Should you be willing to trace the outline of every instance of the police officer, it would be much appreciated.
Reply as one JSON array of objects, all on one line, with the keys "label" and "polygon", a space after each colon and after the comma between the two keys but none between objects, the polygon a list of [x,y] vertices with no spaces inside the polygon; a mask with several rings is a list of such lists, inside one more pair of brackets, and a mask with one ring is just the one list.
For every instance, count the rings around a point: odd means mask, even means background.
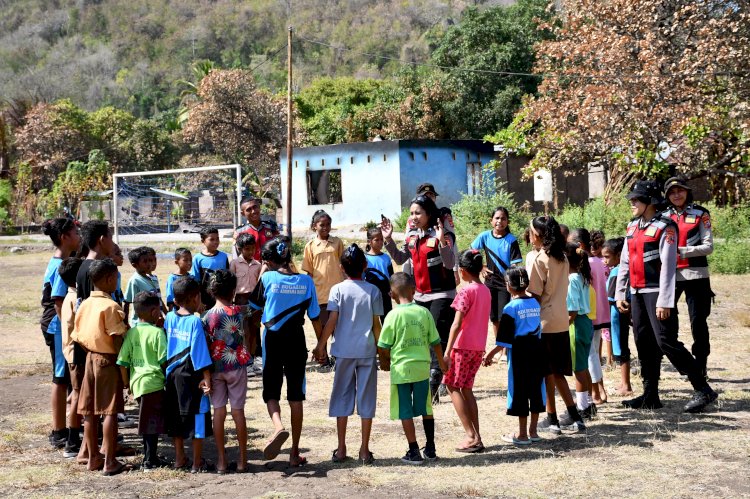
[{"label": "police officer", "polygon": [[[267,222],[261,220],[261,208],[262,200],[255,198],[250,197],[242,199],[240,207],[242,213],[246,218],[246,223],[238,226],[233,233],[233,241],[236,241],[239,236],[244,233],[250,233],[255,237],[256,243],[255,253],[253,257],[256,261],[261,261],[260,255],[261,249],[266,242],[271,240],[279,234],[278,228],[275,223]],[[232,245],[233,257],[236,258],[238,254],[235,244]]]},{"label": "police officer", "polygon": [[[678,235],[678,227],[672,219],[663,215],[657,207],[663,203],[660,183],[652,181],[637,181],[628,197],[634,218],[628,225],[625,245],[623,249],[617,279],[616,293],[617,307],[622,313],[631,312],[636,345],[640,361],[644,391],[642,395],[622,403],[627,407],[638,409],[657,409],[662,407],[659,397],[658,387],[661,359],[665,355],[677,370],[686,374],[695,391],[693,397],[684,407],[685,412],[699,412],[716,399],[718,395],[709,386],[698,363],[678,339],[678,322],[674,312]],[[631,304],[626,301],[628,286],[632,297]]]},{"label": "police officer", "polygon": [[707,209],[693,203],[692,190],[683,178],[671,177],[665,184],[664,190],[669,206],[665,212],[677,225],[679,229],[675,303],[685,294],[689,315],[693,339],[692,352],[701,369],[703,376],[707,376],[707,359],[710,353],[709,333],[707,319],[711,312],[711,302],[714,294],[711,290],[707,256],[713,252],[713,242],[710,215]]}]

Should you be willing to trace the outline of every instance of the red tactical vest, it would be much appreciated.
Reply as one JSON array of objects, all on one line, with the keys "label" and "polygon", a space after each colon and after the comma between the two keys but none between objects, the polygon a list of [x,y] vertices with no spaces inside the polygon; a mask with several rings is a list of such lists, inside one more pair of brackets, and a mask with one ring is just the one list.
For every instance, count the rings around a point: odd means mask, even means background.
[{"label": "red tactical vest", "polygon": [[[700,226],[704,217],[709,217],[708,211],[697,205],[690,205],[681,214],[677,214],[673,209],[669,209],[669,215],[672,220],[676,222],[679,230],[678,243],[678,247],[695,246],[701,244]],[[708,262],[705,256],[682,258],[678,255],[677,266],[678,269],[694,267],[708,267]]]},{"label": "red tactical vest", "polygon": [[629,222],[626,240],[628,245],[629,267],[629,278],[630,286],[635,289],[650,288],[658,288],[662,263],[659,248],[661,238],[668,229],[677,230],[674,224],[670,219],[657,215],[642,229],[639,225],[639,219]]},{"label": "red tactical vest", "polygon": [[256,240],[256,246],[253,258],[258,261],[262,260],[260,256],[262,247],[266,242],[271,240],[280,233],[274,227],[266,222],[262,221],[259,230],[255,228],[248,222],[236,228],[233,237],[235,241],[240,234],[247,233],[252,234]]},{"label": "red tactical vest", "polygon": [[434,235],[434,231],[430,230],[422,238],[410,231],[406,240],[408,249],[411,255],[412,265],[417,290],[421,293],[429,293],[453,290],[456,288],[455,280],[452,269],[445,268],[440,255],[439,242]]}]

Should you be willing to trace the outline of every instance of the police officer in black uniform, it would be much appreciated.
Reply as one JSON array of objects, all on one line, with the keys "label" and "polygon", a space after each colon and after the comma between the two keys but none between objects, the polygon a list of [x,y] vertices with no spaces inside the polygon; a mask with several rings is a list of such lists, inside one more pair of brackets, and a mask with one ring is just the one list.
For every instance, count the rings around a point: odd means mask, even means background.
[{"label": "police officer in black uniform", "polygon": [[[663,202],[661,184],[654,181],[637,181],[628,196],[634,218],[627,227],[626,243],[623,249],[617,279],[616,293],[617,307],[622,313],[631,312],[636,345],[640,361],[644,390],[643,394],[631,400],[623,401],[624,406],[636,409],[657,409],[662,407],[659,397],[658,387],[662,357],[666,355],[675,368],[686,374],[695,391],[693,397],[684,407],[685,412],[698,412],[717,399],[717,394],[709,386],[698,363],[678,339],[678,325],[675,311],[675,280],[677,265],[678,227],[672,219],[665,216],[658,208]],[[629,287],[632,299],[630,305],[625,299]]]},{"label": "police officer in black uniform", "polygon": [[688,309],[693,339],[692,352],[698,363],[704,376],[707,376],[707,359],[710,353],[709,331],[707,323],[707,319],[711,312],[711,301],[715,294],[711,291],[707,256],[713,252],[713,240],[709,210],[693,203],[692,190],[684,179],[672,176],[665,184],[665,196],[669,204],[665,214],[677,224],[679,230],[675,301],[677,302],[684,292]]}]

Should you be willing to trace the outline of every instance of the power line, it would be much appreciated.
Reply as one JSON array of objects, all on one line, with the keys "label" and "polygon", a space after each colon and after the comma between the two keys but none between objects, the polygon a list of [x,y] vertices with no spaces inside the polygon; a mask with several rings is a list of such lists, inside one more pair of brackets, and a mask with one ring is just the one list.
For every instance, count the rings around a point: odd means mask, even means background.
[{"label": "power line", "polygon": [[250,69],[250,72],[253,72],[268,62],[276,55],[282,50],[287,48],[288,44],[284,44],[277,49],[273,51],[270,55],[267,55],[265,60]]},{"label": "power line", "polygon": [[538,73],[518,72],[456,67],[405,60],[391,56],[359,51],[353,49],[303,37],[298,35],[296,38],[302,41],[336,50],[343,51],[372,58],[394,61],[404,65],[410,65],[418,67],[424,67],[461,72],[469,72],[502,76],[511,76],[545,78],[554,77],[558,78],[601,79],[641,79],[653,77],[707,77],[730,76],[743,76],[750,75],[750,70],[744,71],[713,72],[707,73],[702,72],[686,73],[640,74],[604,74],[598,75],[576,74]]}]

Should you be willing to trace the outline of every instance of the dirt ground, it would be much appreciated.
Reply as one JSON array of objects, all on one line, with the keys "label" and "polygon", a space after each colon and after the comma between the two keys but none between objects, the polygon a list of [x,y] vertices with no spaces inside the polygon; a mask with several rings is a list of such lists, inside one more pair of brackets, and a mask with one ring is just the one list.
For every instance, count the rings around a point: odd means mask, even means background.
[{"label": "dirt ground", "polygon": [[[378,415],[374,421],[371,446],[376,458],[375,465],[364,467],[353,461],[334,465],[329,460],[336,445],[335,422],[326,415],[333,375],[309,364],[302,445],[310,464],[301,469],[288,469],[286,449],[274,462],[262,462],[261,450],[271,428],[260,394],[260,378],[250,378],[246,412],[250,434],[250,474],[190,474],[166,469],[148,475],[136,470],[110,479],[87,471],[48,445],[50,373],[49,356],[39,329],[41,279],[50,253],[0,254],[0,340],[0,497],[135,497],[178,496],[309,497],[520,497],[557,496],[598,497],[610,495],[629,497],[750,497],[750,280],[745,276],[716,276],[712,283],[718,297],[711,317],[712,349],[708,367],[713,386],[720,394],[719,402],[703,415],[683,415],[680,407],[691,394],[689,384],[665,362],[663,366],[663,410],[639,412],[621,408],[619,397],[611,395],[585,434],[563,434],[522,449],[502,442],[499,436],[516,430],[517,420],[505,415],[507,367],[504,363],[480,370],[475,386],[486,453],[466,456],[453,451],[464,437],[456,414],[448,401],[434,407],[439,461],[416,468],[399,461],[407,447],[399,423],[388,420],[388,374],[379,373]],[[356,456],[359,438],[358,419],[350,418],[349,453]],[[234,460],[237,451],[231,418],[227,421],[229,457]],[[172,267],[172,261],[160,258],[157,272],[163,284]],[[141,448],[134,429],[122,430],[128,444]],[[614,370],[605,371],[605,382],[611,389],[619,377]],[[207,439],[205,457],[215,459],[213,439]],[[686,320],[682,320],[681,339],[691,344]],[[165,441],[159,451],[173,457],[173,447]],[[122,270],[124,284],[132,272],[127,262]],[[137,467],[141,457],[124,458]],[[137,414],[136,406],[127,406],[129,414]],[[686,317],[686,308],[680,304],[680,317]],[[308,331],[310,349],[313,344],[313,332]],[[418,439],[424,442],[419,423]]]}]

